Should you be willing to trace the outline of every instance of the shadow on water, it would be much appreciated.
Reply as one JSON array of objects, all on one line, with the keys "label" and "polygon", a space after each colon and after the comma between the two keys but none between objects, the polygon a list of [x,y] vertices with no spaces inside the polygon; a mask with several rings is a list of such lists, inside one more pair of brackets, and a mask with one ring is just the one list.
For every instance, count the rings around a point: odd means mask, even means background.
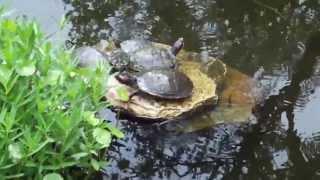
[{"label": "shadow on water", "polygon": [[[180,36],[185,38],[187,50],[198,52],[203,56],[211,56],[219,58],[232,67],[248,75],[254,77],[263,68],[257,80],[264,90],[264,102],[254,107],[255,120],[236,122],[234,116],[229,116],[230,122],[226,123],[226,113],[220,110],[219,118],[216,112],[196,115],[202,128],[195,131],[191,130],[195,125],[196,120],[187,120],[183,122],[171,122],[161,126],[153,124],[143,124],[116,117],[110,110],[103,111],[102,116],[120,127],[126,135],[125,139],[116,141],[106,156],[111,160],[109,166],[105,168],[104,179],[217,179],[235,180],[304,179],[313,180],[320,179],[320,124],[317,119],[320,115],[318,109],[320,105],[320,65],[317,58],[320,54],[320,33],[310,34],[320,28],[320,6],[318,0],[299,1],[295,0],[245,0],[241,1],[231,0],[104,0],[63,0],[66,6],[71,28],[68,35],[67,45],[95,44],[101,39],[111,39],[120,41],[133,38],[141,38],[171,44]],[[216,121],[225,122],[214,125]]]}]

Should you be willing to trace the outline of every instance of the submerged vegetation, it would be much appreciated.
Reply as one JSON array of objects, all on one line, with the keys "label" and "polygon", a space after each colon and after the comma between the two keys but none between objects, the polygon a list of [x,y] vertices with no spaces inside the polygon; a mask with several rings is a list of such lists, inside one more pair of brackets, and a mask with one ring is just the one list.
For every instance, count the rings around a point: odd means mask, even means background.
[{"label": "submerged vegetation", "polygon": [[109,146],[113,136],[120,138],[124,135],[115,128],[95,116],[95,111],[108,104],[101,101],[104,91],[104,85],[108,68],[86,69],[77,69],[70,53],[61,47],[55,47],[45,39],[36,23],[22,18],[14,20],[3,17],[0,12],[0,143],[0,179],[10,179],[21,178],[40,179],[61,178],[69,169],[78,167],[85,171],[98,170],[106,163],[101,156],[101,151]]}]

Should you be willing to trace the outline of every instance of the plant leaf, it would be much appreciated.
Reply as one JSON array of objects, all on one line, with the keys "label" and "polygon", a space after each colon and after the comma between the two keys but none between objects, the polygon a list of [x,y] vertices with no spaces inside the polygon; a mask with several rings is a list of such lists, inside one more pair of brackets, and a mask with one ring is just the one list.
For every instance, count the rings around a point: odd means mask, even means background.
[{"label": "plant leaf", "polygon": [[45,175],[43,179],[44,180],[63,180],[63,178],[60,174],[56,173],[52,173]]},{"label": "plant leaf", "polygon": [[100,128],[95,128],[93,131],[93,136],[96,141],[101,144],[105,146],[106,147],[108,147],[110,145],[111,141],[111,136],[110,132],[104,129]]},{"label": "plant leaf", "polygon": [[48,83],[50,85],[56,85],[59,79],[63,77],[63,72],[60,70],[54,69],[56,70],[50,70],[47,75],[46,79],[46,83]]},{"label": "plant leaf", "polygon": [[91,162],[90,162],[93,168],[97,171],[100,169],[100,166],[98,161],[94,159],[91,159]]},{"label": "plant leaf", "polygon": [[110,130],[111,134],[117,137],[118,138],[124,138],[124,134],[118,129],[114,127],[110,124],[107,124],[107,128]]},{"label": "plant leaf", "polygon": [[5,28],[11,32],[15,32],[17,28],[17,26],[15,22],[11,20],[6,20],[5,22],[4,20],[3,26],[4,24],[4,28]]},{"label": "plant leaf", "polygon": [[28,64],[30,65],[26,65],[21,67],[16,68],[17,73],[22,76],[29,76],[35,73],[36,69],[35,65],[33,64]]},{"label": "plant leaf", "polygon": [[129,93],[127,89],[125,87],[121,86],[117,88],[116,87],[116,92],[118,97],[119,97],[120,100],[125,102],[129,101]]},{"label": "plant leaf", "polygon": [[90,111],[86,111],[85,113],[84,111],[84,116],[85,120],[91,125],[94,126],[98,125],[101,121],[100,119],[96,118],[94,112]]},{"label": "plant leaf", "polygon": [[13,70],[11,70],[3,64],[0,64],[0,82],[5,88],[6,90],[7,88],[7,83],[9,82],[12,71]]},{"label": "plant leaf", "polygon": [[20,160],[22,157],[21,148],[19,144],[17,143],[13,143],[15,144],[10,144],[8,147],[9,152],[10,156],[14,162],[15,161]]}]

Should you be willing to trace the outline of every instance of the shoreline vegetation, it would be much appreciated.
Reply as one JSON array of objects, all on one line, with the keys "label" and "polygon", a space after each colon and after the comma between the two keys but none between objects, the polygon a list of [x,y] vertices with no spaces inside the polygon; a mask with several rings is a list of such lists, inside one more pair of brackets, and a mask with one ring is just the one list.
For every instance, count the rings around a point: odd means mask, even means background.
[{"label": "shoreline vegetation", "polygon": [[36,22],[23,18],[12,19],[1,16],[4,12],[4,8],[0,8],[0,137],[0,179],[57,179],[70,178],[69,170],[78,169],[82,174],[98,171],[106,165],[105,155],[104,151],[110,146],[113,138],[123,138],[123,133],[111,125],[95,116],[95,111],[109,105],[106,101],[100,101],[105,92],[104,84],[107,78],[108,68],[101,67],[94,69],[78,69],[69,49],[54,46],[47,40]]}]

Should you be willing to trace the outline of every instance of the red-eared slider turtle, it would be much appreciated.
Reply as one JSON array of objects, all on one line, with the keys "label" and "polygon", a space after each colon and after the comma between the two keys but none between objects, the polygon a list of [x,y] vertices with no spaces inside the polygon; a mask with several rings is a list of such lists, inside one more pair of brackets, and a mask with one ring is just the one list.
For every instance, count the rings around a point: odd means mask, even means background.
[{"label": "red-eared slider turtle", "polygon": [[[175,57],[178,53],[183,47],[184,43],[183,38],[179,38],[173,45],[170,50],[156,45],[149,41],[143,40],[128,40],[120,43],[120,49],[116,50],[111,53],[111,59],[119,59],[119,56],[125,57],[127,55],[129,60],[127,70],[135,72],[144,72],[157,69],[175,69],[176,65],[176,57]],[[117,60],[112,60],[115,61]]]},{"label": "red-eared slider turtle", "polygon": [[139,76],[134,77],[127,73],[122,73],[115,77],[120,81],[120,82],[131,86],[131,87],[135,87],[141,91],[145,93],[159,98],[166,99],[182,99],[191,96],[193,88],[193,84],[191,80],[183,73],[176,70],[156,70],[158,69],[146,72]]}]

